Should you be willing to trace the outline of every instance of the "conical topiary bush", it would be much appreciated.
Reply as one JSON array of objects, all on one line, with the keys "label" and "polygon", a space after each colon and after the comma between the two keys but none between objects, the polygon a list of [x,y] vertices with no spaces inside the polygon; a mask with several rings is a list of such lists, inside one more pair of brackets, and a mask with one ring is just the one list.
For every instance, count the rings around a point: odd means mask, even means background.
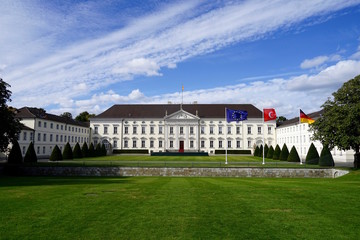
[{"label": "conical topiary bush", "polygon": [[319,166],[326,166],[333,167],[335,165],[334,162],[332,155],[330,151],[327,146],[323,146],[323,148],[320,155],[319,162]]},{"label": "conical topiary bush", "polygon": [[269,148],[267,144],[266,143],[264,149],[264,153],[265,159],[269,150]]},{"label": "conical topiary bush", "polygon": [[30,142],[30,143],[27,150],[24,158],[24,162],[37,162],[37,157],[34,147],[33,142]]},{"label": "conical topiary bush", "polygon": [[258,156],[261,157],[263,156],[263,145],[260,145],[259,152]]},{"label": "conical topiary bush", "polygon": [[106,156],[107,155],[107,151],[105,145],[106,144],[102,144],[101,149],[101,156]]},{"label": "conical topiary bush", "polygon": [[284,144],[280,154],[280,158],[278,158],[282,161],[287,161],[288,155],[289,157],[289,152],[287,147],[286,144]]},{"label": "conical topiary bush", "polygon": [[95,151],[95,155],[96,157],[101,156],[101,145],[99,142],[96,146]]},{"label": "conical topiary bush", "polygon": [[260,155],[259,154],[259,150],[260,150],[258,146],[256,146],[255,150],[253,155],[256,156]]},{"label": "conical topiary bush", "polygon": [[93,143],[90,143],[88,154],[88,157],[95,157],[95,151]]},{"label": "conical topiary bush", "polygon": [[63,153],[62,159],[63,158],[65,160],[69,159],[73,159],[73,153],[70,145],[69,142],[65,145],[65,147]]},{"label": "conical topiary bush", "polygon": [[17,164],[22,163],[23,159],[20,147],[18,141],[15,140],[13,143],[13,144],[8,157],[8,163]]},{"label": "conical topiary bush", "polygon": [[291,149],[291,150],[287,159],[288,162],[300,162],[300,158],[296,149],[294,145]]},{"label": "conical topiary bush", "polygon": [[84,143],[81,150],[82,151],[82,155],[85,159],[85,157],[89,157],[89,150],[88,146],[86,142],[84,142]]},{"label": "conical topiary bush", "polygon": [[273,155],[273,159],[275,160],[279,160],[280,159],[281,149],[279,146],[280,145],[276,145]]},{"label": "conical topiary bush", "polygon": [[306,164],[313,164],[315,165],[319,164],[319,155],[317,150],[313,143],[311,143],[310,147],[306,156]]},{"label": "conical topiary bush", "polygon": [[273,158],[274,150],[273,146],[270,146],[270,147],[266,156],[266,158],[271,159]]},{"label": "conical topiary bush", "polygon": [[79,143],[76,143],[76,144],[73,150],[73,158],[82,158],[82,153]]},{"label": "conical topiary bush", "polygon": [[62,156],[62,154],[60,149],[56,144],[52,152],[49,160],[52,161],[59,161],[63,159]]}]

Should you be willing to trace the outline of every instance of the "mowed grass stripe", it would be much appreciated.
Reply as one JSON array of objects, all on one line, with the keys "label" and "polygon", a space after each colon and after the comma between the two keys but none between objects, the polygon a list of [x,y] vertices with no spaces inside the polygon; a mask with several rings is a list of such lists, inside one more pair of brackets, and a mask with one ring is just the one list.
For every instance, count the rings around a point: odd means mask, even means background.
[{"label": "mowed grass stripe", "polygon": [[354,171],[349,175],[336,179],[253,179],[225,178],[176,178],[154,177],[114,178],[67,178],[45,177],[20,178],[4,177],[0,178],[0,239],[293,239],[297,238],[310,239],[357,239],[360,233],[356,225],[360,218],[359,208],[360,186],[360,171]]}]

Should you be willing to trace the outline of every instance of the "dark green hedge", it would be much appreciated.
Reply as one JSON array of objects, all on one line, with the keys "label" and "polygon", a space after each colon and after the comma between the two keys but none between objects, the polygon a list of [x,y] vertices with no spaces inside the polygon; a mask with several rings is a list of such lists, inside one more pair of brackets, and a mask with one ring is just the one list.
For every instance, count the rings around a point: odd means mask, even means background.
[{"label": "dark green hedge", "polygon": [[9,154],[8,161],[8,163],[17,164],[22,163],[23,159],[20,147],[18,141],[13,142],[13,144],[11,150]]},{"label": "dark green hedge", "polygon": [[[251,155],[251,150],[227,150],[227,153],[230,154],[242,154]],[[215,150],[215,154],[225,154],[225,150]]]},{"label": "dark green hedge", "polygon": [[24,162],[37,162],[37,157],[34,147],[33,142],[30,142],[30,143],[27,150],[24,158]]},{"label": "dark green hedge", "polygon": [[287,147],[286,144],[284,144],[280,154],[280,158],[278,158],[282,161],[287,161],[288,155],[289,157],[289,152]]},{"label": "dark green hedge", "polygon": [[313,143],[311,143],[311,144],[306,157],[306,164],[311,164],[318,165],[319,163],[319,155],[317,150]]},{"label": "dark green hedge", "polygon": [[293,146],[287,159],[288,162],[300,162],[300,158],[296,149],[295,146]]},{"label": "dark green hedge", "polygon": [[113,154],[149,154],[149,150],[147,149],[114,149],[113,152]]},{"label": "dark green hedge", "polygon": [[73,154],[72,149],[69,143],[68,141],[64,148],[63,152],[63,156],[62,156],[64,160],[69,159],[73,159]]},{"label": "dark green hedge", "polygon": [[63,159],[62,156],[62,154],[60,149],[56,144],[52,152],[49,160],[52,161],[59,161]]},{"label": "dark green hedge", "polygon": [[276,145],[273,155],[273,159],[275,160],[279,160],[280,158],[281,150],[279,146],[280,145]]},{"label": "dark green hedge", "polygon": [[266,156],[266,158],[271,159],[273,158],[274,150],[273,146],[270,146],[270,147]]},{"label": "dark green hedge", "polygon": [[334,162],[332,155],[329,149],[327,148],[329,147],[323,146],[323,148],[321,152],[319,162],[319,166],[329,166],[333,167],[335,165]]}]

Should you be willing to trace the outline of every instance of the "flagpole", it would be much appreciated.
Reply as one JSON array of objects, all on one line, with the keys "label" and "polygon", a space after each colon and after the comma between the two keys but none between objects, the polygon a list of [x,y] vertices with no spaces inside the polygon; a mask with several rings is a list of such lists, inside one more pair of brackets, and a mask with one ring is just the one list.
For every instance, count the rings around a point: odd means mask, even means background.
[{"label": "flagpole", "polygon": [[300,143],[300,165],[302,165],[302,135],[301,126],[302,128],[301,123],[301,115],[299,111],[299,120],[300,134],[300,139],[299,137]]},{"label": "flagpole", "polygon": [[225,164],[228,164],[227,157],[227,109],[225,106],[225,134],[226,132],[225,139]]},{"label": "flagpole", "polygon": [[264,113],[264,108],[262,112],[263,127],[263,155],[262,153],[263,157],[263,161],[262,163],[264,166],[265,162],[264,150],[265,148],[265,135],[264,137],[265,132],[265,128]]}]

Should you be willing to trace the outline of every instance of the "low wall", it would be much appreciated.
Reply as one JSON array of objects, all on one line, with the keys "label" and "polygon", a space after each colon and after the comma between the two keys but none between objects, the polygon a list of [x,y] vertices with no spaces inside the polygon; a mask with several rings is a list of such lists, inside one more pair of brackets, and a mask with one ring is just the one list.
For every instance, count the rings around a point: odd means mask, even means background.
[{"label": "low wall", "polygon": [[[110,176],[108,177],[125,176],[131,177],[134,176],[153,176],[176,177],[246,177],[269,178],[334,178],[342,176],[348,173],[349,171],[333,169],[298,169],[276,168],[164,168],[142,167],[59,167],[25,167],[21,166],[16,168],[6,170],[6,172],[16,175],[39,176]],[[0,169],[0,173],[5,174],[5,169]]]}]

